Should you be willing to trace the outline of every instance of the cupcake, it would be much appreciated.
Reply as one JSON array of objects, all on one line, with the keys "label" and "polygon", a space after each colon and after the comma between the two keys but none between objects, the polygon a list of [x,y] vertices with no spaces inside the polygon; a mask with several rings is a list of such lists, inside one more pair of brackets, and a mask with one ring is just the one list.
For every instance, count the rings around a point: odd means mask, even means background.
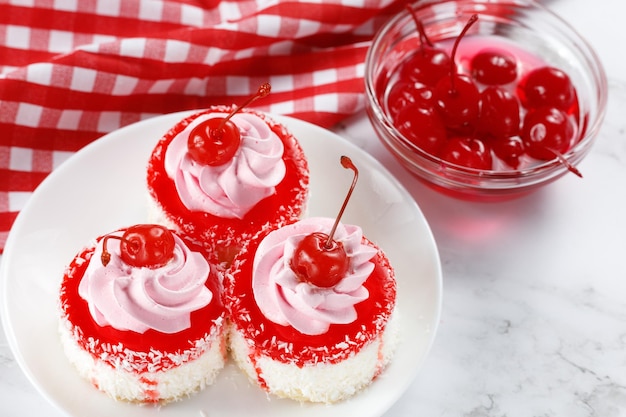
[{"label": "cupcake", "polygon": [[364,236],[360,226],[342,224],[340,220],[358,180],[359,171],[347,156],[341,156],[341,165],[354,171],[354,179],[336,219],[321,217],[308,218],[256,236],[239,253],[225,275],[224,301],[228,312],[228,347],[234,360],[249,378],[270,394],[305,402],[334,403],[351,397],[369,385],[385,368],[393,356],[398,340],[396,304],[396,284],[394,271],[383,251]]},{"label": "cupcake", "polygon": [[[228,264],[247,240],[262,231],[268,231],[297,220],[304,213],[308,192],[309,174],[307,161],[299,143],[286,127],[260,112],[241,107],[215,106],[185,118],[169,130],[158,142],[149,159],[147,173],[147,183],[150,200],[150,220],[175,230],[205,248],[208,253],[216,253],[219,261]],[[253,99],[268,93],[270,85],[264,85]]]},{"label": "cupcake", "polygon": [[162,226],[147,224],[128,227],[97,238],[94,243],[81,250],[66,268],[60,290],[60,311],[59,333],[65,354],[81,376],[99,389],[117,400],[140,403],[152,403],[163,404],[184,398],[212,384],[225,363],[227,354],[225,343],[225,310],[222,300],[221,276],[207,260],[203,254],[176,234]]},{"label": "cupcake", "polygon": [[270,394],[303,402],[334,403],[351,397],[369,385],[385,368],[391,359],[398,342],[396,303],[396,283],[393,269],[383,251],[364,236],[360,226],[344,225],[340,221],[358,178],[358,170],[347,156],[341,156],[342,167],[354,170],[354,179],[336,219],[321,217],[308,218],[256,236],[240,251],[224,277],[224,300],[228,313],[228,347],[233,359],[249,378]]},{"label": "cupcake", "polygon": [[326,218],[308,218],[255,237],[236,257],[225,277],[225,303],[229,312],[228,347],[235,362],[261,389],[277,396],[307,402],[334,403],[351,397],[366,387],[382,372],[393,356],[398,340],[395,308],[396,286],[393,269],[383,251],[364,236],[360,227],[340,224],[335,226],[333,247],[340,247],[346,256],[334,254],[318,255],[333,226],[333,220]]}]

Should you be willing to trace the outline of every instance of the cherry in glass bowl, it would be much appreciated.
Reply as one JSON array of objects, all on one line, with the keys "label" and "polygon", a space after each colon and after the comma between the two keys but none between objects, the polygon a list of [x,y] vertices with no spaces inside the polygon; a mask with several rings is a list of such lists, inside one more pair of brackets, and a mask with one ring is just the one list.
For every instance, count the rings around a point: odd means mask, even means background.
[{"label": "cherry in glass bowl", "polygon": [[412,4],[388,21],[375,36],[366,58],[365,83],[368,116],[380,140],[406,169],[435,189],[458,198],[480,201],[496,201],[523,196],[565,175],[585,175],[576,167],[590,150],[603,121],[607,100],[607,81],[603,66],[591,46],[564,20],[534,0],[501,1],[459,0],[424,0]]}]

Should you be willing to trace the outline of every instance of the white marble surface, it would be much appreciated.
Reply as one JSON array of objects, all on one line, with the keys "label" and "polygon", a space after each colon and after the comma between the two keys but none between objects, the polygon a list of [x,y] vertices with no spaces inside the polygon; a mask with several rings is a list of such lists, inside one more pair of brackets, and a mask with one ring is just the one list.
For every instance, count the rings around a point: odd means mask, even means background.
[{"label": "white marble surface", "polygon": [[[417,183],[393,161],[377,140],[364,115],[358,115],[338,128],[338,132],[380,159],[410,190],[429,221],[438,244],[443,265],[444,281],[443,310],[437,338],[422,370],[404,396],[384,417],[529,417],[607,417],[626,416],[626,238],[626,83],[626,61],[623,57],[623,31],[626,2],[614,0],[551,0],[547,5],[571,22],[595,48],[603,61],[608,74],[610,90],[608,114],[597,143],[580,167],[586,177],[582,180],[570,174],[536,194],[517,201],[489,205],[461,202],[436,194]],[[41,397],[19,369],[7,344],[4,334],[0,332],[0,416],[62,415]]]}]

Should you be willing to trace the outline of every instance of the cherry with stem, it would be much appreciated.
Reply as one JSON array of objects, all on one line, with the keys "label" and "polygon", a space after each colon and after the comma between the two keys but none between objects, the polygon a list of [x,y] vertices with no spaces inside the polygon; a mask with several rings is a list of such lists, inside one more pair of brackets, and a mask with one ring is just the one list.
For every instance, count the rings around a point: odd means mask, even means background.
[{"label": "cherry with stem", "polygon": [[454,81],[458,78],[454,76],[459,74],[456,70],[456,62],[455,60],[456,54],[460,41],[465,35],[471,27],[478,19],[478,15],[474,13],[470,18],[464,27],[459,35],[455,40],[451,54],[450,67],[450,92],[455,94],[459,91],[457,91],[456,81]]},{"label": "cherry with stem", "polygon": [[419,35],[420,43],[419,50],[402,66],[401,73],[401,77],[423,85],[425,86],[432,87],[442,78],[446,76],[449,70],[450,56],[443,50],[435,47],[426,34],[424,27],[411,5],[405,6],[414,20]]},{"label": "cherry with stem", "polygon": [[128,227],[122,236],[112,235],[107,235],[103,238],[101,260],[102,264],[106,267],[109,263],[111,259],[111,255],[107,248],[108,240],[113,239],[120,240],[120,257],[126,264],[137,267],[147,267],[152,269],[164,266],[173,258],[175,245],[175,241],[172,232],[163,226],[154,224],[141,224]]},{"label": "cherry with stem", "polygon": [[315,286],[323,288],[333,287],[345,276],[349,269],[349,259],[342,243],[333,239],[335,232],[358,180],[358,170],[349,157],[343,155],[340,160],[342,166],[347,169],[351,169],[354,173],[353,180],[339,212],[329,233],[318,232],[307,235],[296,245],[290,265],[297,277],[303,282],[307,282]]},{"label": "cherry with stem", "polygon": [[206,120],[196,126],[191,132],[188,138],[188,151],[191,158],[198,163],[210,166],[217,166],[222,165],[231,160],[240,146],[241,139],[241,135],[238,128],[230,119],[244,108],[260,98],[267,96],[271,92],[271,87],[269,83],[263,83],[254,95],[248,98],[245,102],[234,109],[225,117],[217,117]]},{"label": "cherry with stem", "polygon": [[471,78],[466,75],[459,73],[456,69],[455,57],[460,41],[465,35],[473,24],[478,20],[478,15],[474,14],[470,18],[457,38],[454,43],[451,56],[449,77],[444,77],[436,84],[434,92],[436,106],[446,125],[450,130],[463,133],[471,130],[478,119],[479,107],[479,92],[478,88]]},{"label": "cherry with stem", "polygon": [[544,106],[536,109],[532,109],[526,114],[521,134],[527,154],[534,158],[542,160],[549,160],[556,157],[567,169],[582,178],[580,171],[571,164],[563,155],[570,149],[572,139],[575,134],[575,129],[568,115],[563,111],[555,107]]}]

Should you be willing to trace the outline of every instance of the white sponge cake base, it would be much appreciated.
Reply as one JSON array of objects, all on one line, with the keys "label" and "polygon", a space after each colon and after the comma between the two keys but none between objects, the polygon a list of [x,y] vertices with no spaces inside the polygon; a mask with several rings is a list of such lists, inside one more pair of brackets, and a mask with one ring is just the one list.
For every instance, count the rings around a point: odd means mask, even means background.
[{"label": "white sponge cake base", "polygon": [[300,367],[295,364],[282,362],[265,355],[257,354],[252,342],[247,341],[233,324],[229,324],[228,341],[231,355],[237,364],[251,380],[260,385],[268,392],[277,396],[296,400],[323,403],[334,403],[347,399],[366,387],[379,375],[391,359],[399,341],[399,337],[397,312],[394,312],[381,335],[353,355],[344,360],[334,364],[324,363],[308,364]]},{"label": "white sponge cake base", "polygon": [[212,384],[220,370],[224,367],[226,354],[224,335],[224,326],[217,326],[208,338],[209,344],[205,351],[196,359],[185,362],[178,366],[165,370],[150,372],[139,373],[126,370],[123,363],[115,367],[110,364],[95,357],[80,346],[74,334],[74,327],[64,316],[59,322],[59,330],[62,347],[71,364],[77,369],[79,375],[116,400],[139,403],[155,403],[162,404],[183,399],[199,391]]}]

